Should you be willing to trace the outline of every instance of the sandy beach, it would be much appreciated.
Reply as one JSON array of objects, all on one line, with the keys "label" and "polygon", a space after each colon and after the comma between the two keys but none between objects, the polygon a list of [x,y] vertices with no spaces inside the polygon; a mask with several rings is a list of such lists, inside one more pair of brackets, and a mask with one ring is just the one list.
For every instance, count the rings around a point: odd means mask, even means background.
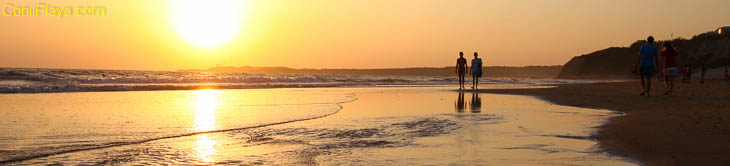
[{"label": "sandy beach", "polygon": [[531,89],[487,89],[479,90],[480,93],[531,95],[547,100],[556,104],[589,108],[597,108],[613,110],[624,112],[625,116],[615,117],[608,123],[602,126],[595,137],[600,143],[600,147],[611,153],[640,160],[643,165],[730,165],[730,150],[730,146],[727,142],[730,138],[730,93],[730,81],[709,81],[704,84],[679,84],[673,96],[658,96],[664,93],[664,86],[655,80],[652,90],[652,97],[645,97],[639,96],[641,88],[638,82],[602,83],[561,85],[553,88]]}]

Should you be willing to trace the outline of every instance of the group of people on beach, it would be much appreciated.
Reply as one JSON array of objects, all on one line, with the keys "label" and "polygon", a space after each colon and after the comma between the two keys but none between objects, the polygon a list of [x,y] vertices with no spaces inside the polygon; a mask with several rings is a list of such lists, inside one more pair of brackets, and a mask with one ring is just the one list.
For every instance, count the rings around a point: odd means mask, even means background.
[{"label": "group of people on beach", "polygon": [[651,78],[657,71],[656,67],[659,60],[659,56],[661,56],[663,60],[663,65],[664,81],[666,89],[665,96],[670,96],[674,88],[674,81],[680,71],[677,64],[678,51],[675,49],[669,41],[663,43],[661,51],[653,45],[654,43],[654,37],[650,35],[647,39],[647,43],[641,46],[634,68],[633,73],[639,74],[641,83],[643,90],[640,95],[643,96],[650,96],[651,84]]},{"label": "group of people on beach", "polygon": [[[643,90],[640,94],[642,96],[650,96],[651,84],[651,79],[658,70],[657,68],[660,56],[663,61],[663,73],[666,90],[664,95],[669,96],[673,93],[675,80],[679,75],[681,73],[690,73],[688,66],[683,67],[681,71],[677,63],[678,52],[669,41],[663,43],[661,50],[654,46],[654,36],[649,36],[646,41],[648,42],[640,47],[639,55],[636,61],[633,72],[640,76],[640,80]],[[471,73],[472,77],[472,89],[478,89],[478,82],[483,73],[482,60],[478,57],[478,53],[474,51],[474,57],[471,62],[471,70],[467,70],[469,67],[465,58],[463,52],[459,52],[459,58],[457,59],[455,72],[459,77],[459,90],[465,90],[465,78],[466,74]]]},{"label": "group of people on beach", "polygon": [[456,71],[454,71],[458,74],[459,78],[459,83],[460,87],[459,90],[461,90],[465,89],[465,84],[464,86],[465,79],[465,75],[470,71],[470,72],[472,76],[472,89],[478,89],[478,85],[479,79],[482,75],[482,62],[481,58],[478,58],[478,53],[474,51],[474,57],[471,62],[471,70],[466,70],[468,69],[467,61],[464,57],[463,52],[459,52],[459,56],[461,56],[457,59],[456,66]]}]

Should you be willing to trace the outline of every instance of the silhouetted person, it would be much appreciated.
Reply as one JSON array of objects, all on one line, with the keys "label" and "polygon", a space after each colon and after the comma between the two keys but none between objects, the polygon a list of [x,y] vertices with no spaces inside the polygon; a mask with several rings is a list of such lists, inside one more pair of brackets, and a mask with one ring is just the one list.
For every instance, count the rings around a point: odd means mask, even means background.
[{"label": "silhouetted person", "polygon": [[475,93],[477,92],[473,93],[472,92],[471,104],[470,102],[471,113],[480,113],[481,111],[481,107],[482,103],[480,96],[479,98],[479,93]]},{"label": "silhouetted person", "polygon": [[638,58],[637,58],[633,73],[637,73],[637,69],[638,67],[638,72],[642,86],[643,92],[639,95],[644,96],[644,95],[648,96],[650,95],[651,85],[651,78],[656,71],[656,62],[658,58],[658,50],[654,45],[653,47],[654,39],[651,35],[647,39],[648,43],[641,46]]},{"label": "silhouetted person", "polygon": [[461,113],[463,113],[465,109],[464,93],[463,91],[459,91],[458,97],[456,102],[455,104],[456,112]]},{"label": "silhouetted person", "polygon": [[668,41],[663,44],[661,56],[663,57],[664,69],[664,79],[665,85],[667,89],[666,93],[663,95],[670,96],[673,90],[674,86],[674,81],[677,76],[679,72],[679,70],[677,66],[676,59],[678,57],[678,53],[674,47]]},{"label": "silhouetted person", "polygon": [[683,68],[683,72],[684,76],[683,77],[682,82],[687,83],[691,83],[691,76],[692,74],[690,65],[685,65]]},{"label": "silhouetted person", "polygon": [[456,68],[456,73],[458,74],[459,78],[459,80],[460,90],[465,89],[464,84],[464,78],[466,73],[467,65],[467,61],[463,56],[463,52],[459,52],[459,56],[461,56],[457,59]]},{"label": "silhouetted person", "polygon": [[478,59],[478,53],[476,52],[474,52],[474,58],[471,62],[471,68],[472,78],[473,82],[472,89],[478,89],[478,83],[479,79],[482,75],[482,61],[479,57]]},{"label": "silhouetted person", "polygon": [[685,71],[685,66],[681,66],[680,68],[679,66],[679,71],[678,76],[679,82],[682,83],[685,81],[684,78],[685,74],[686,75],[685,73],[686,69]]},{"label": "silhouetted person", "polygon": [[692,72],[693,70],[691,65],[687,65],[687,82],[688,84],[691,83],[693,72]]},{"label": "silhouetted person", "polygon": [[701,77],[700,84],[702,84],[704,83],[704,81],[706,70],[705,65],[703,62],[701,65],[701,74],[700,79]]}]

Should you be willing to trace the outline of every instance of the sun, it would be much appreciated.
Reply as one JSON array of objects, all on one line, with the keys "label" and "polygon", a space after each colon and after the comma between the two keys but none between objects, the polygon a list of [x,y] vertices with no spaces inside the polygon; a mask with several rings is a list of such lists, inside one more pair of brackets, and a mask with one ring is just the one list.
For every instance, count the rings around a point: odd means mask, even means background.
[{"label": "sun", "polygon": [[242,27],[243,21],[243,17],[246,5],[244,1],[238,0],[170,0],[171,14],[171,22],[174,29],[187,43],[203,48],[216,48],[231,41],[238,34]]}]

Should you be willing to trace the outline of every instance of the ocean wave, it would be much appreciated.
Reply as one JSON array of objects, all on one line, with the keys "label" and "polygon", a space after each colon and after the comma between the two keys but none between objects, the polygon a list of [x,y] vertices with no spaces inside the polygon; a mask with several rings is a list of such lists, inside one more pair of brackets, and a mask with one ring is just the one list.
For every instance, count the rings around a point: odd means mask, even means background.
[{"label": "ocean wave", "polygon": [[[391,76],[369,75],[338,75],[316,74],[272,74],[217,72],[191,72],[157,71],[105,70],[46,69],[0,69],[0,93],[34,93],[67,92],[121,91],[181,90],[187,90],[208,88],[221,89],[243,89],[276,88],[332,87],[353,86],[392,85],[441,85],[457,83],[458,78],[454,77],[432,76]],[[589,80],[566,80],[544,79],[514,78],[483,78],[479,83],[488,84],[516,84],[545,85],[598,82]]]}]

